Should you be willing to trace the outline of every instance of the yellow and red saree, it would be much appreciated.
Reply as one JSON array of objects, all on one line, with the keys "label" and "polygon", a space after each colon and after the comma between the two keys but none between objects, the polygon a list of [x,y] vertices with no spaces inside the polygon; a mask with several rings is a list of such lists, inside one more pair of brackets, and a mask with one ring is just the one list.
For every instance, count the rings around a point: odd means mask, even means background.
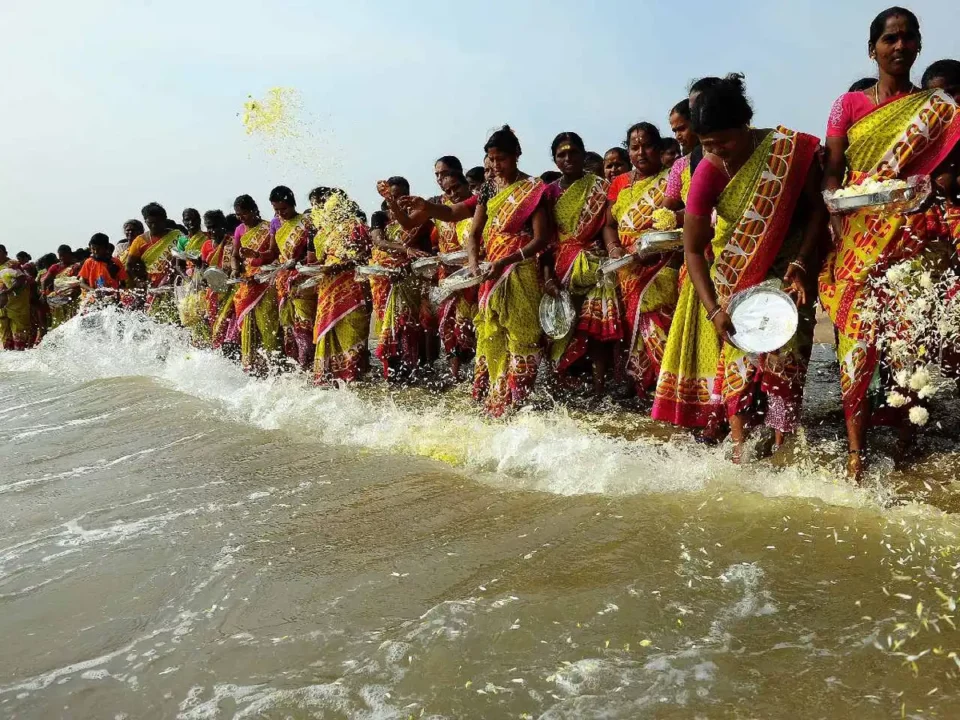
[{"label": "yellow and red saree", "polygon": [[[172,270],[170,259],[170,250],[175,247],[182,236],[179,230],[174,229],[159,237],[154,237],[147,234],[141,235],[132,242],[126,256],[127,260],[140,258],[146,267],[149,288],[146,295],[145,307],[148,315],[161,322],[176,322],[177,310],[173,294],[170,290]],[[151,292],[150,289],[163,288],[161,292]]]},{"label": "yellow and red saree", "polygon": [[[446,297],[437,310],[439,334],[444,351],[447,355],[455,355],[463,359],[468,359],[474,355],[476,348],[476,338],[473,323],[478,308],[476,288],[469,288]],[[457,252],[463,249],[472,225],[472,217],[455,223],[439,221],[434,221],[437,232],[439,253]],[[450,269],[441,265],[438,272],[438,280],[442,280],[450,273]],[[444,199],[444,204],[450,204],[448,200]]]},{"label": "yellow and red saree", "polygon": [[25,350],[32,346],[36,333],[32,308],[33,285],[31,279],[22,271],[17,263],[11,261],[0,268],[0,288],[5,302],[0,309],[0,345],[5,350]]},{"label": "yellow and red saree", "polygon": [[[274,281],[279,307],[279,318],[284,337],[284,354],[295,361],[306,371],[313,359],[312,329],[316,313],[316,294],[312,292],[297,294],[294,288],[299,276],[295,269],[281,269],[277,274]],[[303,258],[316,233],[309,215],[299,214],[289,220],[281,222],[274,235],[276,247],[279,254],[278,262],[285,264]]]},{"label": "yellow and red saree", "polygon": [[[541,330],[539,322],[539,305],[541,298],[536,258],[529,258],[504,269],[499,277],[487,280],[479,288],[479,310],[475,320],[477,339],[477,356],[473,389],[474,399],[484,402],[487,412],[495,417],[522,403],[532,390],[539,365]],[[517,252],[531,241],[530,221],[546,190],[546,185],[537,178],[524,178],[500,190],[487,204],[487,221],[483,231],[483,250],[488,261],[495,261]]]},{"label": "yellow and red saree", "polygon": [[[678,271],[668,266],[674,253],[661,253],[634,263],[620,270],[618,275],[627,331],[626,373],[633,381],[640,396],[656,383],[678,294]],[[653,212],[664,205],[669,168],[656,175],[641,179],[622,189],[611,207],[612,214],[617,223],[620,242],[626,252],[631,253],[639,249],[637,244],[641,235],[653,229]]]},{"label": "yellow and red saree", "polygon": [[[422,312],[423,298],[420,279],[411,274],[406,273],[397,278],[375,277],[370,280],[378,341],[376,356],[382,361],[384,377],[389,379],[391,371],[408,372],[418,365],[424,332]],[[378,248],[373,248],[372,264],[397,269],[407,268],[411,260],[405,256]],[[391,242],[412,245],[422,229],[407,232],[397,223],[391,223],[386,229],[386,236]]]},{"label": "yellow and red saree", "polygon": [[588,173],[565,190],[552,186],[559,194],[552,208],[558,232],[558,238],[554,254],[554,272],[561,286],[570,293],[574,305],[578,310],[578,320],[569,337],[550,342],[550,358],[557,372],[562,374],[575,362],[586,354],[589,341],[614,342],[622,339],[624,334],[622,311],[615,285],[599,280],[600,257],[596,253],[596,239],[605,221],[609,183],[595,175]]},{"label": "yellow and red saree", "polygon": [[[208,347],[211,341],[209,324],[207,320],[209,312],[207,305],[207,290],[202,287],[201,278],[196,275],[199,266],[189,259],[186,263],[186,273],[190,279],[186,286],[178,287],[177,294],[178,298],[177,302],[181,323],[184,327],[190,330],[194,344],[200,347]],[[209,239],[208,233],[199,232],[191,236],[180,235],[177,246],[179,251],[199,256]]]},{"label": "yellow and red saree", "polygon": [[[79,289],[58,290],[55,288],[46,294],[47,299],[50,310],[50,331],[67,322],[79,312],[80,304],[80,293]],[[79,264],[73,264],[64,268],[58,262],[54,275],[54,282],[59,278],[66,278],[75,277],[79,271]]]},{"label": "yellow and red saree", "polygon": [[182,235],[178,242],[178,248],[181,252],[185,252],[193,254],[201,254],[204,245],[209,239],[208,233],[203,232],[200,232],[188,237]]},{"label": "yellow and red saree", "polygon": [[[206,297],[207,319],[210,330],[210,338],[211,346],[216,349],[222,348],[225,343],[239,343],[239,327],[236,321],[236,313],[233,301],[236,286],[232,286],[223,292],[217,292],[210,288],[206,289]],[[226,237],[217,245],[205,246],[210,249],[205,253],[204,261],[211,268],[217,268],[229,273],[231,266],[231,261],[233,246],[231,238]]]},{"label": "yellow and red saree", "polygon": [[323,275],[316,291],[316,315],[313,330],[313,339],[316,345],[314,364],[314,380],[317,385],[335,381],[354,382],[360,379],[367,366],[367,352],[370,318],[363,286],[355,280],[354,266],[365,262],[369,255],[369,237],[365,227],[357,220],[351,219],[328,229],[322,237],[318,233],[315,245],[318,261],[325,266],[337,269]]},{"label": "yellow and red saree", "polygon": [[[844,411],[848,419],[860,410],[882,361],[876,346],[876,322],[865,309],[878,303],[898,302],[891,288],[882,289],[870,283],[893,265],[918,256],[928,246],[928,219],[935,208],[909,215],[880,213],[875,209],[866,208],[843,216],[841,235],[820,276],[820,299],[838,331],[838,353]],[[960,111],[952,98],[938,90],[916,93],[878,107],[851,127],[848,134],[848,185],[859,185],[869,179],[888,179],[930,174],[950,153],[960,140]]]},{"label": "yellow and red saree", "polygon": [[[801,308],[800,328],[791,342],[777,352],[754,357],[719,339],[689,279],[684,279],[657,386],[652,418],[685,427],[703,427],[717,419],[718,412],[725,404],[727,416],[755,409],[755,403],[766,400],[766,423],[783,432],[791,432],[798,421],[803,385],[809,356],[813,319],[812,308]],[[769,279],[780,279],[799,248],[802,230],[791,226],[794,212],[819,144],[815,137],[779,127],[768,134],[718,197],[716,230],[711,247],[715,259],[710,271],[719,304],[725,308],[734,294]]]},{"label": "yellow and red saree", "polygon": [[[259,282],[254,278],[259,270],[258,265],[246,261],[243,282],[236,286],[233,298],[233,304],[240,330],[241,360],[242,367],[247,371],[263,369],[267,359],[261,356],[261,350],[267,355],[274,355],[279,350],[279,316],[276,293],[272,284]],[[240,241],[241,248],[248,248],[261,255],[270,254],[273,249],[273,239],[268,222],[262,221],[252,228],[244,228]]]}]

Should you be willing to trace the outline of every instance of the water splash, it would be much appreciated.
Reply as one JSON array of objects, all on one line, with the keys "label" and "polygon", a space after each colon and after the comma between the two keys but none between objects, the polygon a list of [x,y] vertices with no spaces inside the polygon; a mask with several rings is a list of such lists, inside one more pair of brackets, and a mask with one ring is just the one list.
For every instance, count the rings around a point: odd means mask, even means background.
[{"label": "water splash", "polygon": [[158,326],[145,317],[108,309],[76,319],[49,334],[38,348],[25,353],[0,353],[0,371],[40,372],[79,382],[116,377],[147,377],[219,406],[229,418],[269,430],[312,430],[316,439],[323,443],[427,457],[466,470],[479,480],[515,489],[529,489],[565,495],[590,494],[684,493],[721,490],[726,486],[770,496],[814,498],[832,504],[856,507],[883,507],[891,504],[894,492],[879,485],[870,489],[854,488],[828,468],[809,462],[778,469],[766,464],[738,467],[730,465],[721,450],[704,448],[676,435],[666,441],[651,434],[634,438],[597,429],[589,417],[579,419],[562,408],[543,412],[522,412],[506,421],[490,421],[472,408],[461,389],[440,397],[415,391],[388,393],[378,386],[343,389],[314,388],[298,373],[262,379],[250,378],[220,354],[191,347],[186,331],[167,326]]}]

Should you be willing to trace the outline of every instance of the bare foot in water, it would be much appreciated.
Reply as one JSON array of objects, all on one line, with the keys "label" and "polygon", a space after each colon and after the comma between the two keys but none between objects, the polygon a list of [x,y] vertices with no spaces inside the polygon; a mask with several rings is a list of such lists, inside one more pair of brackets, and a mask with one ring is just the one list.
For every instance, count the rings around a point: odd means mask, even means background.
[{"label": "bare foot in water", "polygon": [[916,441],[917,437],[912,425],[908,423],[900,426],[898,433],[898,439],[895,446],[895,469],[902,470],[914,457],[916,449]]},{"label": "bare foot in water", "polygon": [[745,443],[743,441],[734,443],[731,460],[733,464],[738,465],[742,464]]},{"label": "bare foot in water", "polygon": [[862,478],[865,466],[865,460],[861,452],[857,451],[849,451],[847,461],[847,477],[859,485],[862,482]]}]

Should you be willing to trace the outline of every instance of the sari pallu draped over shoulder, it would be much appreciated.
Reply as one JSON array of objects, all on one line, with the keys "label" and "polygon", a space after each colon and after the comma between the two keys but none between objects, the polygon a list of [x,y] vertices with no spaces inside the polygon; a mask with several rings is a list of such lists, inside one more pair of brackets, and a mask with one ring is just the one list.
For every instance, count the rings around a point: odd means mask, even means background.
[{"label": "sari pallu draped over shoulder", "polygon": [[316,312],[313,334],[316,349],[314,363],[314,379],[317,385],[333,381],[354,382],[360,379],[367,366],[367,347],[370,319],[364,287],[355,280],[354,266],[366,261],[369,255],[369,237],[365,227],[356,220],[340,225],[315,242],[318,260],[322,257],[322,265],[344,268],[322,276],[316,292]]},{"label": "sari pallu draped over shoulder", "polygon": [[[893,265],[919,256],[935,238],[928,238],[928,221],[939,209],[932,207],[924,211],[908,215],[883,213],[869,207],[843,216],[841,233],[820,277],[820,299],[838,331],[838,354],[844,410],[849,419],[861,408],[880,364],[880,358],[876,343],[876,321],[867,310],[878,305],[898,302],[893,289],[876,287],[871,281],[881,276]],[[848,176],[847,185],[859,185],[870,179],[892,179],[932,173],[960,141],[960,110],[949,96],[939,90],[912,94],[878,107],[849,129],[847,154]]]},{"label": "sari pallu draped over shoulder", "polygon": [[[471,357],[475,353],[476,341],[473,321],[478,309],[478,288],[469,288],[462,291],[454,293],[441,302],[437,310],[438,329],[444,352],[448,355],[456,355],[464,359]],[[434,220],[437,231],[438,249],[441,254],[455,252],[463,249],[472,225],[472,217],[455,223]],[[442,280],[450,274],[450,269],[441,265],[438,272],[438,280]],[[444,204],[451,204],[445,197]]]},{"label": "sari pallu draped over shoulder", "polygon": [[[626,360],[626,373],[634,382],[639,394],[643,394],[656,383],[677,298],[678,271],[667,266],[671,258],[671,253],[660,253],[643,259],[620,270],[618,276],[628,335],[628,352]],[[621,191],[612,206],[611,211],[617,223],[620,242],[626,252],[631,253],[639,249],[637,243],[641,235],[653,229],[653,212],[664,205],[669,168],[656,175],[635,182]]]},{"label": "sari pallu draped over shoulder", "polygon": [[[286,356],[296,361],[302,369],[308,369],[313,355],[312,331],[316,312],[316,292],[312,291],[297,295],[294,289],[299,277],[296,269],[281,269],[276,274],[274,284],[278,300],[280,324],[284,331],[284,352]],[[283,221],[275,232],[274,238],[279,254],[278,262],[285,264],[303,255],[317,233],[308,214],[299,214],[289,220]]]},{"label": "sari pallu draped over shoulder", "polygon": [[604,224],[609,182],[589,173],[562,192],[554,204],[553,211],[557,227],[558,237],[554,255],[554,272],[561,286],[568,291],[578,312],[578,320],[568,337],[550,343],[550,359],[558,373],[563,373],[575,362],[586,354],[589,341],[612,342],[624,338],[622,312],[615,284],[599,281],[600,258],[595,252],[595,241]]},{"label": "sari pallu draped over shoulder", "polygon": [[145,307],[147,314],[162,322],[176,322],[177,311],[173,293],[168,291],[151,292],[151,290],[169,285],[172,281],[172,267],[170,261],[170,250],[176,246],[182,234],[175,229],[158,238],[148,238],[144,235],[134,241],[131,245],[128,257],[135,251],[145,266],[149,282],[149,286],[146,294]]},{"label": "sari pallu draped over shoulder", "polygon": [[[501,416],[508,408],[520,404],[532,390],[539,365],[541,331],[539,321],[539,305],[541,297],[536,258],[529,258],[505,268],[499,277],[487,280],[480,286],[475,326],[477,337],[477,354],[473,390],[474,399],[484,402],[487,412],[493,416]],[[530,242],[532,235],[528,228],[533,214],[543,198],[547,186],[537,178],[524,178],[502,189],[487,203],[487,222],[483,232],[483,247],[486,260],[493,262],[517,252]]]},{"label": "sari pallu draped over shoulder", "polygon": [[[813,314],[811,308],[801,308],[800,328],[792,341],[775,353],[752,356],[721,340],[699,299],[689,277],[683,283],[658,382],[652,418],[685,427],[703,427],[716,420],[724,408],[727,416],[753,409],[761,395],[765,396],[767,424],[786,433],[793,430],[798,419],[811,338]],[[769,133],[721,193],[717,203],[717,223],[711,247],[715,258],[710,271],[719,304],[725,309],[733,295],[766,280],[781,278],[800,245],[802,229],[790,225],[820,141],[815,137],[779,127]]]},{"label": "sari pallu draped over shoulder", "polygon": [[[66,296],[70,298],[69,302],[50,305],[50,324],[49,329],[53,330],[72,319],[79,311],[80,305],[80,290],[55,291],[46,293],[47,298],[58,296]],[[57,271],[53,279],[75,277],[79,271],[79,264],[73,264]]]},{"label": "sari pallu draped over shoulder", "polygon": [[19,265],[12,262],[0,267],[0,290],[5,291],[6,303],[0,310],[0,345],[5,350],[27,350],[33,343],[36,332],[32,310],[32,302],[33,287],[30,278],[21,270]]},{"label": "sari pallu draped over shoulder", "polygon": [[[211,288],[207,288],[206,295],[207,318],[210,329],[211,345],[214,349],[219,349],[226,343],[237,343],[239,339],[239,327],[236,321],[236,314],[233,301],[233,297],[236,286],[230,286],[223,292],[217,292]],[[230,238],[226,238],[219,244],[203,259],[209,267],[229,271],[232,246]]]},{"label": "sari pallu draped over shoulder", "polygon": [[[376,356],[381,360],[384,377],[389,379],[391,370],[410,370],[419,364],[420,350],[424,335],[424,327],[422,315],[423,298],[420,279],[407,271],[395,278],[375,277],[370,280],[375,316],[375,327],[378,337]],[[395,269],[406,269],[410,264],[410,258],[379,248],[373,248],[372,264]],[[407,232],[397,223],[393,223],[386,228],[387,239],[407,246],[422,228]]]},{"label": "sari pallu draped over shoulder", "polygon": [[[249,371],[264,364],[258,357],[259,349],[269,354],[275,353],[279,347],[278,335],[279,325],[279,315],[275,290],[272,284],[257,281],[254,276],[258,273],[259,268],[246,264],[243,282],[235,286],[233,301],[236,320],[240,330],[241,362],[243,368]],[[269,224],[264,220],[257,225],[246,230],[241,237],[240,244],[242,248],[248,248],[260,253],[268,253],[273,242]]]}]

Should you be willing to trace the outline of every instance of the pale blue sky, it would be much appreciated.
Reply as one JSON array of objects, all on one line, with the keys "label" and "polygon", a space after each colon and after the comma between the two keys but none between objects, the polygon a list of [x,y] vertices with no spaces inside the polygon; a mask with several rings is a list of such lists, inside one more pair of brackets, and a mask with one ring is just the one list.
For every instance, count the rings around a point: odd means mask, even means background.
[{"label": "pale blue sky", "polygon": [[[398,173],[409,177],[417,194],[433,195],[432,160],[443,154],[457,154],[467,167],[479,163],[487,133],[506,121],[516,129],[525,149],[521,167],[534,174],[552,167],[548,145],[558,131],[575,130],[598,152],[620,142],[628,124],[647,119],[667,131],[666,115],[694,77],[743,71],[760,126],[779,123],[820,136],[833,99],[857,78],[874,72],[865,53],[869,21],[887,4],[862,0],[770,2],[731,0],[726,2],[487,0],[483,3],[292,0],[1,0],[0,7],[0,61],[4,69],[3,108],[0,112],[0,206],[6,219],[0,243],[37,254],[61,244],[83,245],[99,230],[117,240],[123,222],[148,201],[158,200],[176,217],[185,206],[228,209],[237,194],[251,193],[268,213],[268,189],[279,183],[291,185],[304,205],[309,187],[341,184],[368,212],[376,206],[375,180]],[[302,157],[270,157],[245,135],[239,116],[247,94],[260,96],[273,85],[297,88],[314,123]],[[933,59],[960,56],[956,0],[922,0],[909,5],[921,18],[924,44],[915,79]]]}]

